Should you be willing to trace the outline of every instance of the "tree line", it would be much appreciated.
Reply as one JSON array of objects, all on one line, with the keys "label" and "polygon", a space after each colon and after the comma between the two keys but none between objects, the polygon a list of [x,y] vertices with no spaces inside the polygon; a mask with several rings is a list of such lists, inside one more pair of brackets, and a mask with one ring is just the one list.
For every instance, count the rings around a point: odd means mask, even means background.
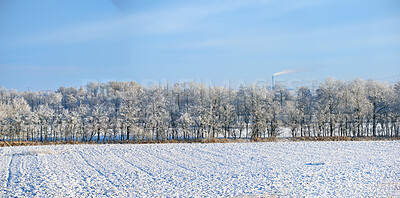
[{"label": "tree line", "polygon": [[284,130],[290,131],[292,137],[346,136],[351,137],[398,137],[400,130],[400,82],[394,85],[372,80],[366,81],[358,79],[348,82],[341,81],[330,78],[321,83],[314,91],[305,86],[291,91],[280,85],[272,87],[249,85],[237,89],[193,83],[183,83],[161,86],[146,87],[133,82],[88,83],[85,87],[61,87],[56,91],[28,91],[22,92],[0,88],[0,141],[16,140],[41,141],[96,141],[131,140],[200,139],[221,137],[228,138],[269,138],[278,136]]}]

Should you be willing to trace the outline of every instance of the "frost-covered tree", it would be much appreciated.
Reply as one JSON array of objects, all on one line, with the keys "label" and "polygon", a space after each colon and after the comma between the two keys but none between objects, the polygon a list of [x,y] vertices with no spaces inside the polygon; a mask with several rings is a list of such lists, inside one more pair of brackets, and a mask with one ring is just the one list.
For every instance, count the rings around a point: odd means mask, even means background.
[{"label": "frost-covered tree", "polygon": [[193,117],[187,112],[180,116],[180,118],[178,120],[179,125],[182,130],[184,135],[183,135],[185,139],[188,139],[189,137],[189,133],[194,123]]},{"label": "frost-covered tree", "polygon": [[390,101],[388,97],[390,90],[387,84],[386,84],[376,81],[371,80],[366,83],[366,87],[367,97],[370,102],[372,106],[372,121],[371,119],[372,125],[372,134],[373,136],[377,136],[377,130],[378,120],[383,118],[382,116],[385,114],[388,109]]},{"label": "frost-covered tree", "polygon": [[393,88],[393,94],[391,111],[393,116],[392,120],[393,134],[391,135],[398,137],[400,134],[400,82],[396,84],[395,84]]},{"label": "frost-covered tree", "polygon": [[[134,82],[130,82],[128,83],[124,83],[123,86],[124,91],[122,95],[121,114],[124,119],[124,123],[126,124],[126,140],[130,140],[131,135],[132,131],[133,131],[138,128],[138,121],[140,117],[139,115],[141,107],[140,100],[144,95],[144,91],[142,87],[138,84]],[[135,134],[137,139],[137,134]]]},{"label": "frost-covered tree", "polygon": [[[306,135],[311,137],[311,132],[316,130],[312,130],[315,107],[314,104],[314,98],[309,88],[307,87],[300,87],[297,91],[296,104],[296,108],[299,112],[299,116],[300,132],[300,136],[302,137]],[[313,134],[314,136],[317,134]]]},{"label": "frost-covered tree", "polygon": [[173,85],[145,87],[133,82],[90,83],[80,88],[70,87],[61,87],[55,92],[30,91],[20,92],[0,87],[0,135],[2,140],[30,140],[53,141],[63,140],[84,141],[133,140],[190,139],[225,137],[230,138],[265,138],[278,136],[282,128],[290,129],[293,136],[399,136],[400,88],[399,82],[393,86],[377,81],[365,81],[357,79],[350,82],[343,82],[328,78],[313,92],[307,87],[301,87],[296,91],[291,91],[280,85],[270,88],[252,85],[242,86],[237,90],[226,87],[217,87],[194,83],[178,83]]},{"label": "frost-covered tree", "polygon": [[9,136],[10,134],[11,139],[14,139],[14,137],[18,138],[18,140],[22,140],[24,132],[26,132],[26,127],[28,123],[28,119],[31,113],[31,109],[25,99],[21,98],[14,98],[12,102],[12,105],[10,118],[10,124],[12,124],[11,130]]},{"label": "frost-covered tree", "polygon": [[51,124],[51,120],[52,120],[54,114],[54,110],[52,109],[47,105],[40,105],[36,111],[38,116],[39,121],[40,133],[40,139],[41,141],[49,139],[48,138],[49,132],[49,128]]},{"label": "frost-covered tree", "polygon": [[265,134],[268,127],[268,122],[272,120],[272,116],[268,116],[269,114],[269,107],[272,102],[272,100],[268,91],[268,90],[262,87],[257,87],[251,84],[250,89],[250,105],[249,109],[250,107],[251,132],[251,137],[254,138],[261,138],[263,134],[265,138]]},{"label": "frost-covered tree", "polygon": [[11,123],[11,115],[12,111],[11,106],[4,103],[5,102],[0,102],[0,135],[1,135],[3,140],[8,139],[8,135],[10,134],[6,133],[10,131]]},{"label": "frost-covered tree", "polygon": [[147,91],[147,95],[145,103],[146,104],[145,109],[145,128],[151,132],[151,139],[161,140],[166,138],[166,133],[168,130],[168,124],[170,117],[167,110],[167,101],[163,94],[162,87],[152,87]]},{"label": "frost-covered tree", "polygon": [[298,107],[297,101],[288,101],[285,107],[284,111],[286,115],[284,124],[290,129],[292,137],[294,137],[298,136],[297,131],[301,126],[301,123],[304,117],[303,112],[300,111]]},{"label": "frost-covered tree", "polygon": [[317,90],[317,94],[318,112],[317,116],[320,120],[319,124],[325,136],[327,135],[331,136],[335,135],[336,124],[338,117],[338,107],[340,99],[337,93],[339,92],[340,86],[342,83],[334,80],[332,77],[324,81],[326,82],[320,84],[319,88]]},{"label": "frost-covered tree", "polygon": [[241,139],[243,131],[244,131],[247,137],[247,134],[249,134],[250,114],[250,103],[249,90],[247,86],[241,85],[238,91],[237,92],[235,102],[235,106],[237,117],[237,124],[239,132],[239,139],[240,137]]},{"label": "frost-covered tree", "polygon": [[227,88],[222,90],[221,97],[224,99],[221,102],[219,112],[220,112],[221,124],[222,129],[224,138],[230,137],[233,129],[235,125],[235,111],[233,99],[235,98],[235,92],[234,92],[229,88]]},{"label": "frost-covered tree", "polygon": [[365,128],[366,128],[365,124],[367,116],[370,112],[372,108],[371,104],[366,95],[366,89],[365,91],[366,82],[362,80],[358,79],[357,79],[350,83],[349,87],[350,95],[350,103],[351,103],[349,111],[351,114],[351,118],[350,118],[353,124],[353,136],[357,136],[359,137],[368,134],[364,134]]}]

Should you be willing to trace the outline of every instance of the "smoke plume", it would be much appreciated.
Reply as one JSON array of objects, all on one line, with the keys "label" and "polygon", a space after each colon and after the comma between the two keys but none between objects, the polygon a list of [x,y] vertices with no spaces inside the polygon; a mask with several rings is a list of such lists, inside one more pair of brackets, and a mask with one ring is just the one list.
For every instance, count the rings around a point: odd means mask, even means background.
[{"label": "smoke plume", "polygon": [[297,73],[303,72],[305,70],[299,69],[293,69],[289,70],[286,70],[278,72],[273,74],[273,76],[288,74]]}]

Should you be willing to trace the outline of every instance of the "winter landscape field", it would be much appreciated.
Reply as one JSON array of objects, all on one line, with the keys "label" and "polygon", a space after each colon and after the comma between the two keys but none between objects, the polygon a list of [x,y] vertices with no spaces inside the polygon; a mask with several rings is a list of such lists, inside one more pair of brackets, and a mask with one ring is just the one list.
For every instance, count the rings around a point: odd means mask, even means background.
[{"label": "winter landscape field", "polygon": [[379,197],[400,197],[400,141],[367,141],[365,142],[285,142],[251,143],[201,144],[145,144],[81,145],[36,146],[26,147],[8,147],[0,148],[0,197],[254,197],[364,197],[368,196]]},{"label": "winter landscape field", "polygon": [[201,0],[196,1],[178,0],[76,0],[60,1],[38,0],[0,0],[0,198],[19,197],[232,197],[400,197],[400,0],[367,1],[363,0]]}]

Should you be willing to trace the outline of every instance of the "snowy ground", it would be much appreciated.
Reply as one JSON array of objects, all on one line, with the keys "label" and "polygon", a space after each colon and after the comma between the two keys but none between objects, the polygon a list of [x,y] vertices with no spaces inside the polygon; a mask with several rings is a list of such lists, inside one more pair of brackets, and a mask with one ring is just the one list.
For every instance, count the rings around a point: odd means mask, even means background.
[{"label": "snowy ground", "polygon": [[261,195],[265,197],[307,196],[330,197],[400,196],[400,141],[381,141],[379,142],[283,142],[261,143],[203,144],[168,144],[146,145],[72,145],[0,148],[0,197],[65,197],[101,197],[110,196],[123,197],[174,197],[228,197]]}]

